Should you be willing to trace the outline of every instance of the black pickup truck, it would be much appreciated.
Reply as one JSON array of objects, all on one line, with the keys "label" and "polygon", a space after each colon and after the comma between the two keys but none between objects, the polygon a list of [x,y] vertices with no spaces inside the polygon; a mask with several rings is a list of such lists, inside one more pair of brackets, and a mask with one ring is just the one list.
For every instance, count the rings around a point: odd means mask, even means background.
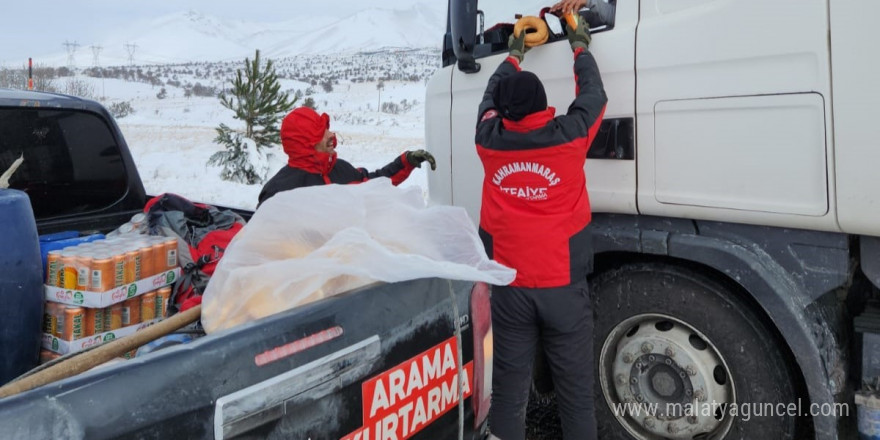
[{"label": "black pickup truck", "polygon": [[[391,439],[475,439],[484,437],[489,400],[491,359],[488,288],[485,284],[430,278],[400,283],[376,284],[233,328],[62,380],[0,401],[0,437],[17,439],[196,438],[260,438],[356,440]],[[111,231],[143,209],[147,196],[123,136],[107,110],[96,102],[53,94],[0,89],[0,173],[23,155],[24,162],[10,180],[10,187],[28,194],[34,217],[20,219],[34,223],[39,234],[69,231],[87,233]],[[20,220],[6,218],[6,225]]]}]

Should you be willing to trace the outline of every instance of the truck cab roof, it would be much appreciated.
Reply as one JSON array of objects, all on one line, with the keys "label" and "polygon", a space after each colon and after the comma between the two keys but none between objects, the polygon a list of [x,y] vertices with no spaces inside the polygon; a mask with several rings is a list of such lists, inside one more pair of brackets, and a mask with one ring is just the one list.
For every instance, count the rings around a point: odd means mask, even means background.
[{"label": "truck cab roof", "polygon": [[99,102],[66,95],[42,92],[0,89],[0,172],[6,171],[21,156],[25,160],[10,178],[10,187],[21,190],[28,194],[41,233],[69,230],[96,230],[111,229],[120,223],[120,217],[128,216],[144,207],[146,194],[125,139],[109,112]]},{"label": "truck cab roof", "polygon": [[103,106],[94,101],[73,96],[56,93],[0,88],[0,106],[41,107],[49,107],[99,111],[103,110]]}]

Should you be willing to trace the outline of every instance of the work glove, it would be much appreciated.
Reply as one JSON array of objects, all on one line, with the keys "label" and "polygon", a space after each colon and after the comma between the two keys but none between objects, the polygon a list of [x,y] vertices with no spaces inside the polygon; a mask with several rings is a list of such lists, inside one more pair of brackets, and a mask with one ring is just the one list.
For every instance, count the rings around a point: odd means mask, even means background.
[{"label": "work glove", "polygon": [[525,46],[525,41],[526,33],[524,29],[518,37],[513,34],[511,34],[508,41],[509,51],[509,55],[516,58],[519,62],[523,62],[524,54],[530,49]]},{"label": "work glove", "polygon": [[424,150],[420,149],[413,151],[407,151],[405,156],[408,163],[415,167],[420,168],[421,164],[426,161],[429,162],[432,170],[436,170],[436,162],[434,157],[428,152]]},{"label": "work glove", "polygon": [[591,39],[589,31],[589,26],[580,14],[575,14],[577,21],[577,29],[571,29],[567,22],[565,25],[567,37],[570,43],[573,52],[579,48],[583,48],[584,50],[588,50]]}]

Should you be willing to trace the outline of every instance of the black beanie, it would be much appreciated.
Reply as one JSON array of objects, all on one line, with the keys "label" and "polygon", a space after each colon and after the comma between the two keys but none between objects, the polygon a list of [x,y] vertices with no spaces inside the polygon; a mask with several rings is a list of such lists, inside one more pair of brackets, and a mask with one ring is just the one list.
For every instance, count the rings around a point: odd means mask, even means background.
[{"label": "black beanie", "polygon": [[493,93],[493,99],[499,112],[504,118],[517,121],[532,113],[545,110],[547,106],[547,100],[543,85],[539,79],[534,73],[526,71],[520,71],[500,80]]}]

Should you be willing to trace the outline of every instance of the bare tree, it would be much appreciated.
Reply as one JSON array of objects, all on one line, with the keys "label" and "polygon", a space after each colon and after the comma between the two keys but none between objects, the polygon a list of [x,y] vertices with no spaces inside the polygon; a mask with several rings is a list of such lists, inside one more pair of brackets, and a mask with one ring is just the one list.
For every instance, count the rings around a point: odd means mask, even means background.
[{"label": "bare tree", "polygon": [[70,95],[88,99],[94,99],[94,88],[88,82],[74,78],[70,78],[65,82],[64,89],[64,93]]}]

